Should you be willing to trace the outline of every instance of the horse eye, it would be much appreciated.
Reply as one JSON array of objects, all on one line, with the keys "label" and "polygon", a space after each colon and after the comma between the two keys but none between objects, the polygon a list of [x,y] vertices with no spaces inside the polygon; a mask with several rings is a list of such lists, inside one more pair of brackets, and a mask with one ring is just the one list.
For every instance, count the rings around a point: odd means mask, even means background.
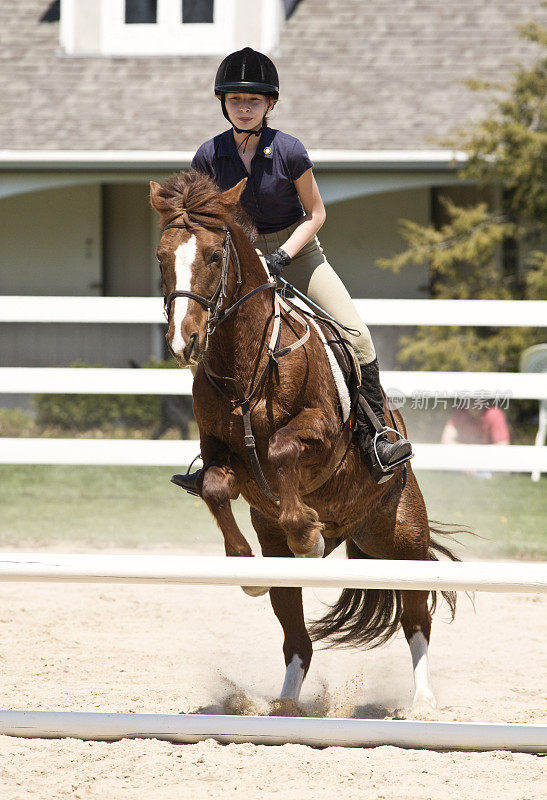
[{"label": "horse eye", "polygon": [[221,255],[221,251],[215,251],[212,256],[211,255],[210,262],[211,264],[216,263],[220,260]]}]

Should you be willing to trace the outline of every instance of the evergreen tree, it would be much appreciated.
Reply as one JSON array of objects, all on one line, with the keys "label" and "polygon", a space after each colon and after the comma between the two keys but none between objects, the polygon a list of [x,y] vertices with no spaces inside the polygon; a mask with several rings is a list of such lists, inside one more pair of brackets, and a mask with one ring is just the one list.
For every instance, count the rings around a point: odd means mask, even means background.
[{"label": "evergreen tree", "polygon": [[[442,199],[447,222],[439,227],[419,225],[409,220],[402,221],[402,233],[409,247],[391,259],[381,259],[377,264],[397,272],[408,265],[430,263],[430,294],[434,298],[473,299],[547,299],[547,137],[547,56],[543,54],[532,67],[518,66],[508,86],[477,81],[466,82],[471,90],[495,92],[492,112],[467,133],[462,133],[442,145],[465,152],[467,160],[460,177],[484,187],[498,186],[503,200],[501,210],[491,209],[486,202],[465,208]],[[518,362],[522,349],[545,340],[544,329],[516,328],[428,327],[419,327],[413,337],[402,337],[398,361],[406,367],[416,369],[481,371],[518,371]],[[545,49],[547,45],[547,28],[534,22],[520,27],[521,35]],[[512,269],[500,267],[500,254],[504,247],[521,254],[525,269],[520,269],[516,257]]]}]

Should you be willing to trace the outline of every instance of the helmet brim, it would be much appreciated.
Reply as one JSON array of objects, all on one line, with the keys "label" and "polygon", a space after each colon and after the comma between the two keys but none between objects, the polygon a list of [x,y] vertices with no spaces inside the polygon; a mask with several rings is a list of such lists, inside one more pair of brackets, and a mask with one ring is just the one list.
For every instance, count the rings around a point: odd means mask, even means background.
[{"label": "helmet brim", "polygon": [[260,94],[268,95],[278,99],[279,93],[279,88],[272,84],[253,82],[237,81],[239,82],[228,82],[215,85],[215,92],[216,96],[230,92],[237,93]]}]

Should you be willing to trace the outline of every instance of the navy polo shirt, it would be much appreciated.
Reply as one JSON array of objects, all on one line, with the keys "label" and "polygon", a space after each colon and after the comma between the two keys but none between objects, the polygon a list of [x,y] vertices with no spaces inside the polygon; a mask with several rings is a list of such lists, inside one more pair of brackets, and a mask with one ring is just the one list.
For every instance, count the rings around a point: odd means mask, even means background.
[{"label": "navy polo shirt", "polygon": [[248,173],[237,151],[232,129],[226,131],[201,145],[192,160],[191,167],[210,176],[222,191],[230,189],[244,178],[248,180],[240,202],[253,221],[259,233],[270,233],[286,228],[299,220],[304,213],[294,182],[313,165],[304,146],[298,139],[280,131],[266,127],[261,134],[257,149],[251,163],[251,173]]}]

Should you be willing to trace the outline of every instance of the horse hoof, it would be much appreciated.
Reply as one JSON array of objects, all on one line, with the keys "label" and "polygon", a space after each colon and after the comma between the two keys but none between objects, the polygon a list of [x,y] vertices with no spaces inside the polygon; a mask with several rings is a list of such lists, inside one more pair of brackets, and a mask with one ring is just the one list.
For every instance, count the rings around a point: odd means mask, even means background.
[{"label": "horse hoof", "polygon": [[413,699],[413,709],[420,708],[429,708],[433,709],[437,708],[437,703],[436,699],[434,695],[430,690],[426,689],[421,689],[416,692]]},{"label": "horse hoof", "polygon": [[270,587],[262,586],[241,586],[242,590],[248,595],[254,597],[259,597],[264,595],[269,592]]},{"label": "horse hoof", "polygon": [[324,554],[325,550],[325,542],[323,537],[321,533],[318,533],[318,537],[316,543],[313,547],[308,553],[304,554],[300,554],[296,557],[305,558],[322,558]]}]

